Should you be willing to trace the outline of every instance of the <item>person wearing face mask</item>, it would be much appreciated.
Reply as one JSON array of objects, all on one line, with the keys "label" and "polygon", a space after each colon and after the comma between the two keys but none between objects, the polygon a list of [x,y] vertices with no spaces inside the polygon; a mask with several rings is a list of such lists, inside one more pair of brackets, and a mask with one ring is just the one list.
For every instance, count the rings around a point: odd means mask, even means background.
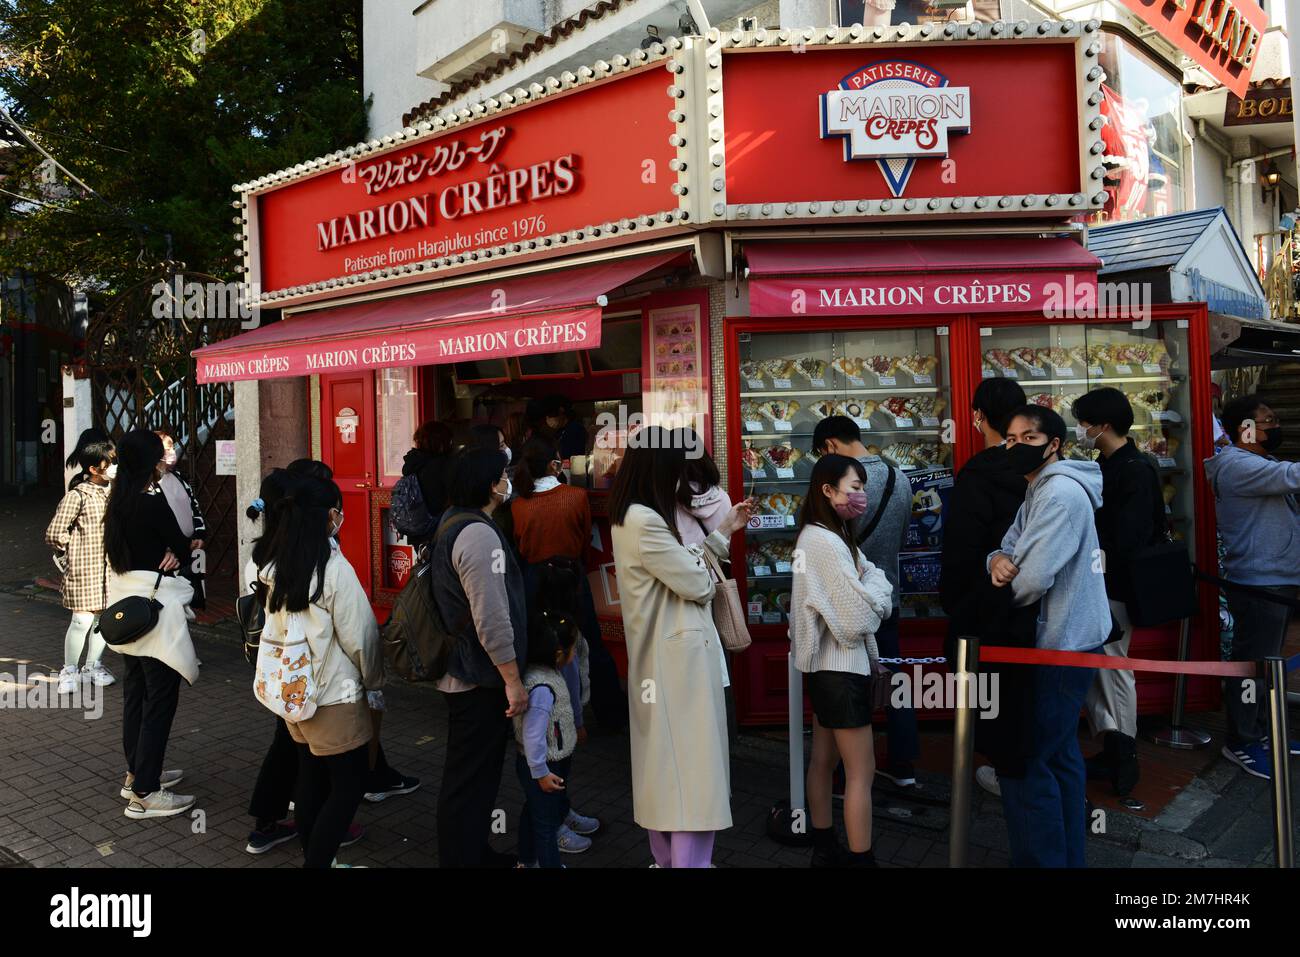
[{"label": "person wearing face mask", "polygon": [[[875,767],[872,718],[874,667],[881,657],[875,637],[892,613],[893,585],[883,570],[870,562],[858,547],[852,524],[868,510],[867,468],[855,458],[827,452],[815,463],[801,513],[795,553],[801,561],[793,578],[789,631],[796,668],[806,676],[814,717],[812,752],[806,787],[813,845],[812,867],[876,866],[871,846],[871,790]],[[838,762],[843,761],[845,773],[844,818],[848,844],[847,856],[838,846],[831,812],[832,780]]]},{"label": "person wearing face mask", "polygon": [[492,513],[512,492],[504,452],[470,447],[458,456],[449,473],[450,504],[433,539],[431,579],[435,604],[450,635],[454,636],[445,674],[436,684],[448,706],[448,732],[445,762],[437,812],[439,867],[514,866],[514,859],[490,849],[488,842],[507,741],[513,737],[512,717],[527,710],[528,696],[521,679],[521,666],[527,659],[527,615],[523,575],[510,544],[492,520]]},{"label": "person wearing face mask", "polygon": [[[875,635],[882,657],[900,658],[899,629],[899,611],[900,599],[898,561],[911,519],[911,485],[902,471],[866,449],[862,442],[860,429],[852,419],[845,416],[831,416],[820,421],[814,431],[812,447],[819,454],[837,454],[855,458],[863,467],[866,475],[865,486],[873,503],[849,522],[855,544],[871,564],[884,572],[891,585],[891,613]],[[888,736],[888,761],[877,772],[902,788],[916,785],[913,761],[919,755],[919,738],[915,713],[912,707],[895,707],[892,702],[886,707]],[[891,665],[890,670],[899,670],[901,666]]]},{"label": "person wearing face mask", "polygon": [[581,421],[574,417],[571,403],[566,397],[559,395],[552,395],[541,400],[540,409],[545,426],[554,435],[562,459],[567,460],[576,455],[584,455],[588,449],[587,433]]},{"label": "person wearing face mask", "polygon": [[[64,640],[64,665],[58,676],[58,694],[72,694],[83,681],[90,680],[97,686],[108,686],[116,680],[101,661],[106,646],[102,637],[94,629],[100,612],[106,607],[107,567],[104,549],[104,524],[111,483],[117,471],[115,446],[107,437],[87,442],[78,448],[79,481],[72,485],[60,503],[45,533],[46,544],[52,549],[63,571],[62,601],[73,617]],[[87,651],[85,667],[77,669],[83,648]]]},{"label": "person wearing face mask", "polygon": [[[1111,632],[1112,620],[1102,575],[1096,571],[1100,551],[1093,514],[1102,503],[1102,475],[1096,462],[1061,460],[1060,451],[1066,439],[1066,424],[1055,411],[1031,403],[1014,412],[1007,429],[1008,465],[1025,477],[1028,484],[1025,500],[997,550],[988,555],[987,566],[993,586],[1008,589],[1017,608],[1042,602],[1035,629],[1035,646],[1040,649],[1098,653]],[[1029,754],[1022,778],[1001,777],[1000,786],[1010,845],[1012,867],[1085,867],[1086,774],[1077,738],[1079,713],[1096,670],[1091,668],[1034,665]]]},{"label": "person wearing face mask", "polygon": [[[1033,646],[1036,609],[1013,610],[1003,590],[994,588],[985,567],[988,552],[997,549],[1025,498],[1025,477],[1008,467],[1004,435],[1012,413],[1027,402],[1023,388],[1014,380],[998,377],[981,380],[971,400],[971,421],[982,447],[957,472],[945,514],[939,593],[949,623],[945,654],[951,664],[956,662],[956,637],[973,636],[988,644]],[[1030,668],[1022,665],[1006,665],[987,669],[998,677],[1001,705],[996,717],[977,722],[975,748],[992,763],[978,767],[975,776],[981,787],[999,796],[998,774],[1022,775],[1026,748],[1023,731],[1030,724],[1026,713],[1030,692]]]},{"label": "person wearing face mask", "polygon": [[[1223,577],[1232,582],[1253,587],[1255,593],[1226,588],[1228,604],[1235,622],[1231,661],[1254,661],[1279,654],[1291,619],[1291,606],[1268,600],[1259,591],[1294,601],[1300,591],[1300,506],[1296,496],[1300,489],[1300,463],[1278,461],[1273,455],[1285,437],[1279,416],[1257,395],[1251,394],[1227,402],[1220,420],[1233,442],[1231,447],[1205,461],[1204,466],[1214,495],[1218,530],[1224,544]],[[1254,777],[1271,778],[1274,758],[1269,750],[1266,710],[1258,694],[1245,701],[1244,679],[1230,678],[1225,681],[1226,741],[1222,754]],[[1300,754],[1300,745],[1292,741],[1289,753]]]},{"label": "person wearing face mask", "polygon": [[[1133,630],[1125,606],[1132,598],[1128,567],[1135,551],[1163,540],[1167,527],[1158,469],[1127,435],[1134,418],[1130,402],[1120,390],[1106,387],[1090,391],[1075,402],[1071,411],[1076,421],[1077,442],[1082,450],[1099,450],[1103,482],[1102,505],[1095,514],[1099,544],[1106,558],[1104,578],[1111,611],[1121,631],[1118,639],[1104,645],[1107,655],[1127,656]],[[1117,794],[1124,797],[1135,787],[1139,775],[1136,740],[1137,698],[1133,671],[1100,668],[1087,697],[1087,712],[1093,736],[1103,735],[1103,751],[1087,760],[1089,776],[1108,778]]]},{"label": "person wearing face mask", "polygon": [[173,435],[158,429],[156,433],[162,441],[164,449],[163,461],[165,468],[159,486],[171,507],[181,529],[191,539],[189,554],[183,560],[180,574],[190,582],[194,589],[194,598],[187,608],[187,614],[193,619],[192,609],[202,610],[206,607],[203,574],[195,570],[194,553],[201,549],[206,535],[206,526],[202,511],[191,487],[175,470],[179,455],[179,449]]}]

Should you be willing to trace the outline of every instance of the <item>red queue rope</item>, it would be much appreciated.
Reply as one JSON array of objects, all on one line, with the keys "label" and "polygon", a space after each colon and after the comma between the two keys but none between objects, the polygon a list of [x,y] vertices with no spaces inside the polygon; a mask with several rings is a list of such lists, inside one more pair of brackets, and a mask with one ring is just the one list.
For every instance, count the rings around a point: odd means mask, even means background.
[{"label": "red queue rope", "polygon": [[1034,664],[1168,673],[1228,677],[1250,678],[1258,676],[1258,664],[1254,662],[1173,661],[1129,658],[1096,653],[981,645],[979,652],[980,663]]}]

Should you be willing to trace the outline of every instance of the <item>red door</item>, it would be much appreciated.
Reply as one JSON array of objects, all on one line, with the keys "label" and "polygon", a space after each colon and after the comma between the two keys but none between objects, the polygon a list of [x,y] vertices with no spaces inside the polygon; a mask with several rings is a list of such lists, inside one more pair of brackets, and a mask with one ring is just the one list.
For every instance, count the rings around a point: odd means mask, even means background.
[{"label": "red door", "polygon": [[345,520],[339,536],[342,551],[351,563],[368,595],[373,589],[370,520],[371,507],[370,496],[376,484],[376,448],[373,373],[362,372],[321,377],[321,416],[322,452],[325,462],[334,470],[334,479],[342,492]]}]

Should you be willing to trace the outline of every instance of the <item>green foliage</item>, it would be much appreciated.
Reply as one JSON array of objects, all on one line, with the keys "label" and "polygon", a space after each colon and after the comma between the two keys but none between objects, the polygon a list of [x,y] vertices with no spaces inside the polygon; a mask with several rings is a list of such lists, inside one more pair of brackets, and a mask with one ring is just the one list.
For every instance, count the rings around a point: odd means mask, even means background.
[{"label": "green foliage", "polygon": [[108,202],[88,196],[59,173],[52,185],[40,155],[30,148],[0,148],[0,189],[58,204],[20,212],[11,196],[0,195],[0,272],[23,267],[65,281],[103,283],[113,292],[158,269],[166,254],[165,234],[172,234],[172,256],[192,270],[233,277],[236,264],[231,185],[363,139],[367,107],[361,91],[361,0],[0,0],[0,99],[34,139]]}]

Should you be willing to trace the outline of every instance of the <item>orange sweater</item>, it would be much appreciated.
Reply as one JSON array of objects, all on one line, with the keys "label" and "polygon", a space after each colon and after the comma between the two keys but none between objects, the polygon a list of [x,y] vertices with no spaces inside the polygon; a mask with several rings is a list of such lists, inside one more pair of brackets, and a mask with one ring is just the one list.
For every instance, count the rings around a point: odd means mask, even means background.
[{"label": "orange sweater", "polygon": [[510,504],[515,539],[524,560],[533,563],[558,555],[582,560],[591,537],[592,518],[587,494],[584,490],[568,485],[561,485],[548,491],[536,493],[529,498],[515,497]]}]

